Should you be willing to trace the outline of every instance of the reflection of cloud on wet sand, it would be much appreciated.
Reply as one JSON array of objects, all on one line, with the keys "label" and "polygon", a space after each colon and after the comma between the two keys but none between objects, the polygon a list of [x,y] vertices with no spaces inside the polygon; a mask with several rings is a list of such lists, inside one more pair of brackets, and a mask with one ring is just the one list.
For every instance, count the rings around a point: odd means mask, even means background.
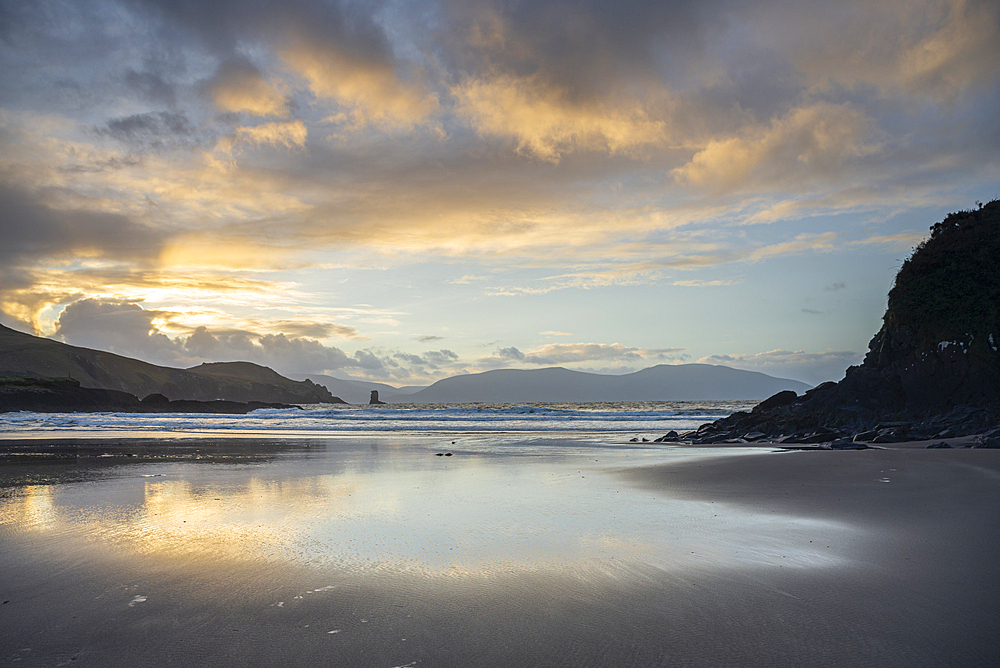
[{"label": "reflection of cloud on wet sand", "polygon": [[273,464],[245,466],[199,464],[143,468],[144,476],[97,481],[84,487],[61,485],[28,488],[4,505],[8,525],[20,531],[58,537],[70,549],[89,546],[165,558],[230,559],[391,572],[422,572],[450,577],[484,577],[507,571],[546,571],[568,568],[613,573],[637,567],[714,571],[762,565],[822,569],[842,564],[846,555],[812,546],[810,540],[853,532],[836,522],[777,515],[761,516],[737,506],[649,497],[592,468],[577,472],[581,459],[538,461],[536,457],[498,459],[459,455],[445,464],[423,448],[380,447],[377,451],[339,441],[320,455],[282,457]]}]

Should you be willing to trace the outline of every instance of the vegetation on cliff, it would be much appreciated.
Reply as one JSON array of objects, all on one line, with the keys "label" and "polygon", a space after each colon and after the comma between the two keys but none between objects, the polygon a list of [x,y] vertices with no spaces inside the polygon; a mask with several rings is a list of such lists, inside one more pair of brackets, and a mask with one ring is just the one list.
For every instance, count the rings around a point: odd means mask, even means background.
[{"label": "vegetation on cliff", "polygon": [[969,354],[979,359],[990,358],[1000,344],[1000,200],[995,200],[975,210],[952,213],[941,222],[931,226],[931,236],[917,247],[911,257],[904,262],[888,295],[888,304],[884,319],[884,330],[909,326],[913,332],[912,347],[924,351],[938,347],[941,342],[959,342],[969,349]]}]

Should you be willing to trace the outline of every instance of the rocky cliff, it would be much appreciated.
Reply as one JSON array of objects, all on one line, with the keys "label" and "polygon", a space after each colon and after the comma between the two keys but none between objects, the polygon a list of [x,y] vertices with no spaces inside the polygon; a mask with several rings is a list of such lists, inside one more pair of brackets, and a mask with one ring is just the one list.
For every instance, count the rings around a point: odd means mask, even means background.
[{"label": "rocky cliff", "polygon": [[775,437],[802,442],[832,441],[853,435],[882,441],[978,434],[1000,425],[1000,199],[973,210],[954,213],[931,228],[931,234],[903,264],[890,291],[882,328],[872,339],[863,364],[849,368],[843,381],[821,385],[800,397],[784,392],[759,405],[750,413],[739,413],[701,428],[697,438],[704,440]]}]

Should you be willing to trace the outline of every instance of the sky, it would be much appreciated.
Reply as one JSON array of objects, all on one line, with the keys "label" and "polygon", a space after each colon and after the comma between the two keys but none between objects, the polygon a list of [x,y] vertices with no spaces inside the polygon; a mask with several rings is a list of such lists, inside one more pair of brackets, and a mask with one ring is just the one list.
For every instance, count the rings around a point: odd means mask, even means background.
[{"label": "sky", "polygon": [[813,383],[837,379],[864,357],[900,264],[945,214],[1000,197],[1000,11],[994,0],[529,1],[199,0],[0,0],[0,322],[15,329],[171,366],[188,367],[208,361],[250,360],[289,374],[319,373],[409,386],[496,368],[565,368],[623,374],[657,364],[718,363]]}]

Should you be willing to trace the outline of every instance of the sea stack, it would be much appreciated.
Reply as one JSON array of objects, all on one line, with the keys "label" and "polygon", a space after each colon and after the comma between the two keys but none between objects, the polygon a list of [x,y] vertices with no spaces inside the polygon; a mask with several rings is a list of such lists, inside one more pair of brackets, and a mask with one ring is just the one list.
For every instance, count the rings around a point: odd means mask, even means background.
[{"label": "sea stack", "polygon": [[980,434],[1000,426],[1000,199],[974,209],[952,214],[931,227],[931,236],[918,246],[902,266],[889,293],[882,328],[872,339],[862,365],[850,367],[842,381],[825,383],[792,400],[779,395],[758,405],[751,413],[739,413],[702,428],[705,437],[742,437],[744,432],[761,432],[769,437],[829,430],[840,436],[858,435],[897,440]]},{"label": "sea stack", "polygon": [[380,398],[377,390],[372,390],[370,398],[369,405],[383,405],[386,403],[378,399]]}]

